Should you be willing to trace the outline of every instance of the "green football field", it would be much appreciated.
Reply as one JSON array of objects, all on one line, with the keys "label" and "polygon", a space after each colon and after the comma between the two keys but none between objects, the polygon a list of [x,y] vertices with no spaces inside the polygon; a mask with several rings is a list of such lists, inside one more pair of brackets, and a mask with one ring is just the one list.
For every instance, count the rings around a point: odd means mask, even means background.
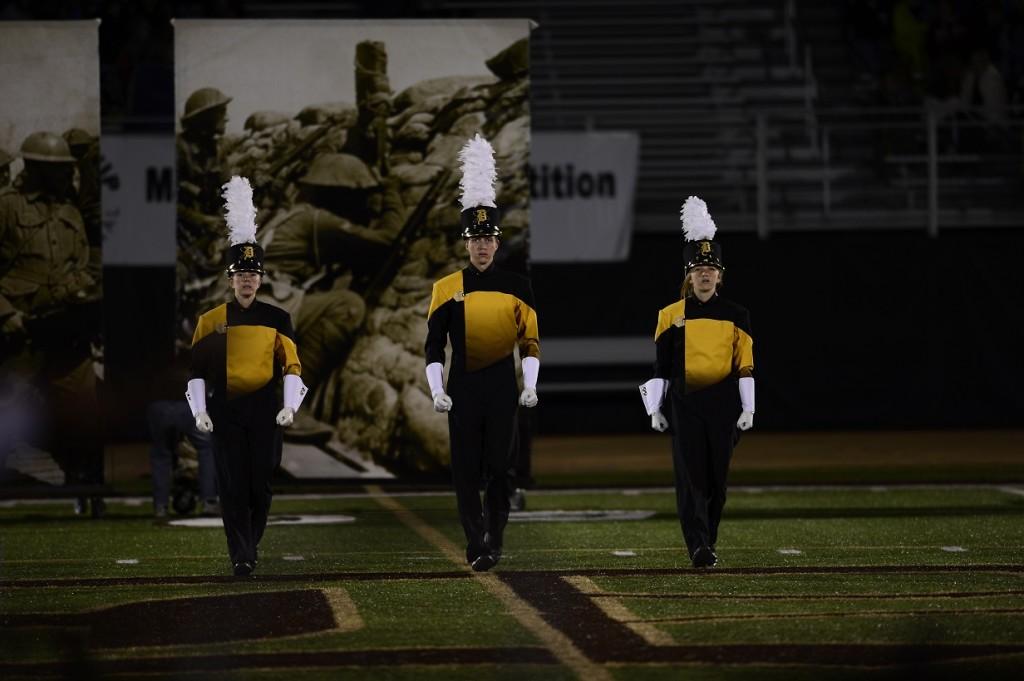
[{"label": "green football field", "polygon": [[[0,678],[467,679],[687,679],[1020,678],[1024,665],[1024,486],[740,487],[732,489],[718,543],[719,567],[701,572],[688,566],[670,489],[531,492],[527,514],[515,516],[507,532],[505,557],[491,573],[475,574],[464,565],[462,540],[451,493],[390,494],[375,488],[349,495],[276,497],[255,579],[230,578],[222,529],[155,524],[146,503],[114,500],[104,521],[72,517],[68,502],[4,503],[0,513]],[[337,523],[304,525],[311,518]]]}]

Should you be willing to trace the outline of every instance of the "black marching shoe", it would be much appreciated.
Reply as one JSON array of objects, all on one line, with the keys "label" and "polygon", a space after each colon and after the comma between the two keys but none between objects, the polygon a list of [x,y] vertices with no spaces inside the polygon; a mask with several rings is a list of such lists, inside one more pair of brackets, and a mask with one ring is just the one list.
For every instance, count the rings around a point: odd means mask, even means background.
[{"label": "black marching shoe", "polygon": [[252,575],[254,567],[251,563],[244,561],[243,562],[235,563],[233,567],[233,574],[237,577],[243,577]]},{"label": "black marching shoe", "polygon": [[715,553],[709,546],[705,545],[697,549],[692,556],[692,563],[695,568],[707,568],[715,566],[717,563],[717,556]]},{"label": "black marching shoe", "polygon": [[499,559],[500,554],[496,555],[492,553],[484,553],[472,561],[471,564],[472,569],[477,572],[483,572],[487,571],[496,565]]},{"label": "black marching shoe", "polygon": [[510,503],[510,511],[517,512],[521,512],[526,510],[526,497],[525,490],[521,488],[516,488],[511,494],[509,499]]}]

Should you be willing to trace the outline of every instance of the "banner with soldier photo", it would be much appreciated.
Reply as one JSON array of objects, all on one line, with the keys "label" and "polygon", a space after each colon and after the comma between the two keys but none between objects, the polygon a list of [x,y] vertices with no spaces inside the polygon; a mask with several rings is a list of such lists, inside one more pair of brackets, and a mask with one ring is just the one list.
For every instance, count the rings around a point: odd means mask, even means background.
[{"label": "banner with soldier photo", "polygon": [[291,312],[304,380],[311,392],[285,436],[284,469],[297,476],[324,478],[369,478],[423,476],[446,472],[449,462],[447,418],[435,412],[424,376],[423,344],[433,281],[466,265],[466,252],[460,233],[458,150],[480,132],[495,148],[503,238],[498,260],[503,267],[524,272],[527,265],[529,113],[529,20],[291,21],[175,21],[178,212],[178,347],[188,353],[197,316],[229,298],[229,282],[225,275],[227,245],[220,186],[234,174],[251,179],[266,273],[259,297]]},{"label": "banner with soldier photo", "polygon": [[[0,22],[0,206],[0,494],[13,487],[38,486],[62,487],[65,493],[82,496],[76,507],[80,513],[88,510],[88,497],[97,495],[103,480],[103,436],[97,391],[102,374],[101,308],[101,221],[99,179],[99,135],[100,131],[98,25],[95,21],[72,22]],[[96,496],[93,513],[102,514],[102,500]]]}]

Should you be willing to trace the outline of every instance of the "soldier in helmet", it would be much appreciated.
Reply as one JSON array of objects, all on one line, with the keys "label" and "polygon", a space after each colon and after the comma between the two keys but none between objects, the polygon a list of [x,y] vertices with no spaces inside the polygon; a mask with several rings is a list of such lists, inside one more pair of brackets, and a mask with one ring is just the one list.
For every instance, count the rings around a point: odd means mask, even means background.
[{"label": "soldier in helmet", "polygon": [[98,263],[99,251],[102,240],[102,218],[100,205],[99,148],[99,140],[80,128],[71,128],[63,133],[63,137],[67,143],[72,155],[76,160],[76,198],[75,202],[84,220],[90,245],[95,249],[94,258]]},{"label": "soldier in helmet", "polygon": [[[81,215],[71,200],[75,160],[63,138],[51,132],[34,132],[25,139],[20,150],[25,165],[13,191],[0,192],[0,349],[0,371],[4,390],[27,385],[43,397],[46,420],[37,443],[50,453],[64,472],[68,486],[102,484],[102,441],[98,423],[99,414],[90,342],[99,329],[99,292],[89,268],[89,247]],[[94,497],[92,515],[101,516],[105,507],[102,498]],[[89,506],[84,496],[77,501],[76,510],[84,513]]]},{"label": "soldier in helmet", "polygon": [[[255,299],[263,274],[263,250],[256,240],[255,208],[252,203],[252,189],[247,179],[235,176],[226,184],[224,193],[230,237],[228,275],[233,293],[230,301],[219,305],[199,317],[192,343],[192,375],[186,395],[199,432],[212,433],[216,444],[214,454],[224,527],[234,576],[251,576],[258,560],[258,546],[266,527],[271,501],[270,476],[280,462],[281,428],[290,426],[306,391],[300,376],[301,368],[289,314],[280,308]],[[277,397],[283,387],[283,408]]]},{"label": "soldier in helmet", "polygon": [[[300,191],[297,203],[291,210],[273,223],[273,237],[266,250],[267,275],[279,302],[297,315],[297,334],[302,350],[303,374],[308,385],[313,389],[326,377],[354,332],[361,325],[365,310],[364,299],[358,294],[386,256],[401,227],[402,201],[393,182],[382,184],[361,159],[347,154],[326,153],[316,157],[307,172],[298,182]],[[293,301],[289,304],[282,300],[286,295]]]},{"label": "soldier in helmet", "polygon": [[[223,165],[221,143],[228,119],[227,104],[232,100],[215,87],[199,88],[187,98],[181,120],[181,131],[176,140],[177,154],[178,204],[179,287],[188,279],[216,280],[221,267],[223,223],[219,190],[228,177]],[[179,311],[190,323],[200,306],[201,290],[185,288],[179,289]]]},{"label": "soldier in helmet", "polygon": [[4,150],[5,149],[0,148],[0,191],[6,188],[10,185],[10,165],[15,159],[15,157]]},{"label": "soldier in helmet", "polygon": [[220,141],[226,129],[228,103],[232,100],[216,88],[199,88],[188,97],[181,120],[181,131],[176,141],[177,151],[179,242],[189,256],[185,263],[190,271],[201,276],[216,272],[220,264],[218,239],[222,229],[218,191],[227,178],[223,165]]},{"label": "soldier in helmet", "polygon": [[[695,568],[710,568],[717,564],[716,542],[726,496],[726,482],[732,453],[740,432],[752,428],[754,408],[753,344],[748,310],[718,295],[722,280],[721,246],[713,240],[716,229],[703,200],[690,196],[684,204],[681,216],[686,243],[684,250],[685,273],[681,299],[660,310],[655,336],[656,348],[655,377],[639,388],[654,430],[662,432],[672,427],[672,446],[678,514],[690,560]],[[668,396],[668,419],[661,411]]]},{"label": "soldier in helmet", "polygon": [[[460,519],[467,542],[466,559],[474,571],[487,571],[499,561],[510,507],[508,474],[517,413],[517,383],[513,351],[518,347],[522,362],[524,387],[518,397],[518,405],[530,408],[538,403],[536,387],[539,370],[539,336],[531,283],[524,277],[495,268],[493,261],[501,239],[493,184],[496,174],[492,150],[488,142],[478,135],[467,143],[460,154],[463,165],[461,229],[471,265],[435,282],[427,318],[426,373],[436,412],[448,412],[452,473]],[[442,375],[447,341],[453,346],[446,393]],[[483,505],[478,492],[482,481],[485,485]]]},{"label": "soldier in helmet", "polygon": [[199,88],[187,98],[181,121],[181,131],[177,141],[177,172],[179,187],[179,209],[200,214],[191,217],[216,229],[220,228],[219,216],[214,220],[208,219],[218,215],[220,209],[218,191],[225,180],[219,146],[219,139],[225,134],[227,119],[227,104],[232,100],[215,87]]}]

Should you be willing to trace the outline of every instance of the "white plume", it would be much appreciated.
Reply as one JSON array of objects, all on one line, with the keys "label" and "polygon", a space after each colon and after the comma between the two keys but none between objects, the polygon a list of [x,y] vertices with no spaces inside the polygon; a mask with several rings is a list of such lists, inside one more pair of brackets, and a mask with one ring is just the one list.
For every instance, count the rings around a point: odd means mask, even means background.
[{"label": "white plume", "polygon": [[459,153],[459,158],[462,164],[462,177],[460,184],[463,193],[461,198],[462,210],[478,206],[496,207],[494,185],[496,178],[496,169],[493,150],[490,144],[478,133],[463,146]]},{"label": "white plume", "polygon": [[692,195],[686,199],[681,211],[682,230],[687,241],[712,240],[717,230],[716,226],[708,211],[706,203],[698,197]]},{"label": "white plume", "polygon": [[225,214],[229,232],[230,245],[256,242],[256,209],[253,203],[253,193],[252,188],[247,178],[239,176],[232,176],[230,180],[222,186],[222,193],[225,203]]}]

